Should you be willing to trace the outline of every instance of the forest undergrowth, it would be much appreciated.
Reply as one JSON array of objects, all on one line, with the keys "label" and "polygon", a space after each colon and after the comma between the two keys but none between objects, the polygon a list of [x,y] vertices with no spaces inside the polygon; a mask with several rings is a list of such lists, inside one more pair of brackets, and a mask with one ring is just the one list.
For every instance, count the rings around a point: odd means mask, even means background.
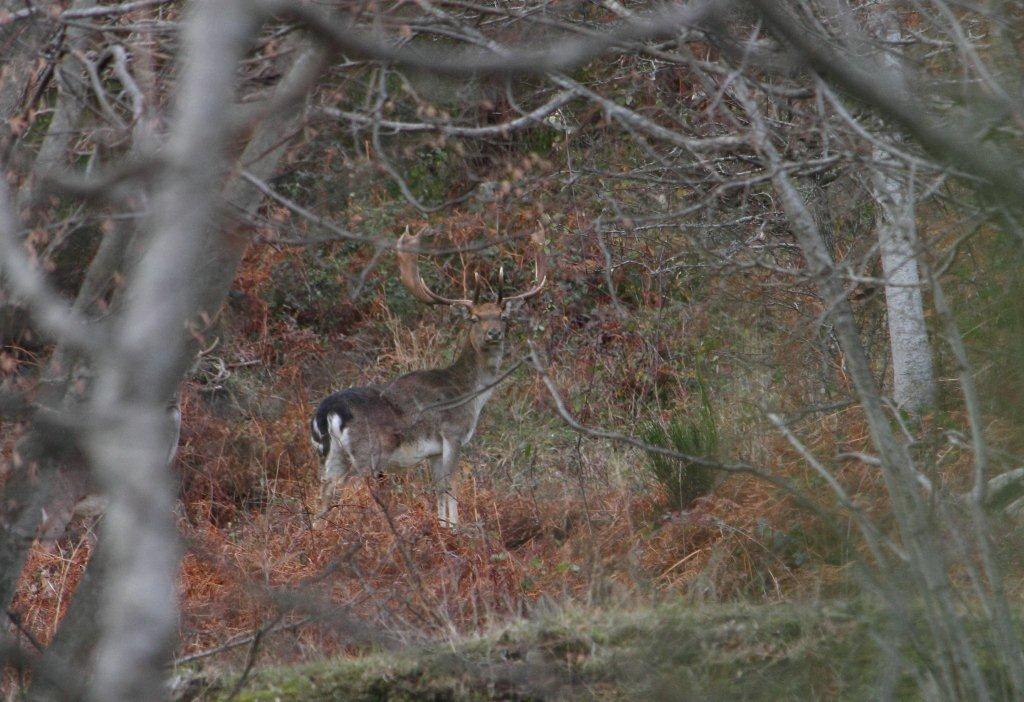
[{"label": "forest undergrowth", "polygon": [[[222,325],[223,337],[200,362],[182,396],[183,430],[176,465],[183,484],[178,522],[187,551],[181,572],[182,622],[180,656],[184,659],[268,631],[260,652],[263,661],[297,661],[355,651],[384,639],[411,640],[486,632],[501,622],[528,616],[544,603],[626,607],[680,599],[694,606],[727,602],[763,603],[853,597],[858,591],[852,558],[856,540],[837,540],[815,515],[754,475],[719,476],[710,491],[680,509],[669,499],[642,451],[578,436],[554,413],[543,384],[526,369],[514,374],[486,409],[480,432],[464,458],[459,496],[464,523],[455,533],[438,526],[422,470],[350,483],[324,525],[312,528],[319,465],[307,437],[308,416],[321,395],[346,383],[373,382],[450,357],[458,340],[443,312],[406,309],[404,320],[383,301],[365,300],[332,332],[314,332],[338,323],[329,304],[320,318],[297,319],[273,305],[285,252],[258,246],[249,254]],[[535,326],[542,326],[553,373],[580,421],[637,435],[641,424],[700,412],[702,378],[722,436],[720,451],[768,469],[815,497],[824,495],[802,460],[780,436],[752,432],[766,387],[750,381],[748,359],[727,351],[726,332],[743,341],[748,330],[709,328],[707,309],[654,307],[648,318],[621,324],[598,300],[594,317],[583,322],[553,302],[529,314]],[[36,547],[15,604],[23,627],[42,643],[50,639],[93,547],[91,535]],[[855,406],[811,415],[799,425],[808,448],[822,456],[863,450],[867,432]],[[872,468],[853,461],[837,475],[867,511],[885,514],[884,491]],[[673,345],[680,328],[693,355],[677,354],[652,373],[634,366],[655,327]],[[783,333],[758,342],[781,362],[788,354]],[[765,381],[799,399],[799,381]],[[527,331],[520,327],[508,355],[514,358]],[[951,485],[958,482],[958,462],[944,465]],[[237,645],[227,659],[241,660],[248,646]],[[801,366],[786,368],[798,380]]]}]

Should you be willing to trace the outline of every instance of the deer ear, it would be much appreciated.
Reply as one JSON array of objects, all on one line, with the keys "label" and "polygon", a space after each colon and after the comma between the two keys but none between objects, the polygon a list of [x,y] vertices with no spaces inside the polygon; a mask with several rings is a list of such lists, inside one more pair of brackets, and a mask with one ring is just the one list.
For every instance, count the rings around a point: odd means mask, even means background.
[{"label": "deer ear", "polygon": [[513,299],[505,302],[502,307],[502,315],[503,319],[507,319],[518,313],[526,301],[519,299]]},{"label": "deer ear", "polygon": [[467,307],[460,305],[456,305],[452,307],[452,308],[459,319],[464,320],[468,319],[471,315],[469,310]]}]

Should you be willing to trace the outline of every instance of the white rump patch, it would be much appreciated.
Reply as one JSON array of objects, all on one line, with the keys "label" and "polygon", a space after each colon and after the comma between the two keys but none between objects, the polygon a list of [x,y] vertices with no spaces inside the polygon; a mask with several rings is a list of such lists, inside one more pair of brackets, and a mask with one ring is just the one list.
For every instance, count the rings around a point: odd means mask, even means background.
[{"label": "white rump patch", "polygon": [[329,451],[324,464],[324,479],[331,479],[343,476],[345,472],[343,460],[343,455],[347,454],[350,461],[354,464],[351,453],[348,449],[348,429],[344,428],[341,416],[336,413],[329,413],[327,417],[330,437],[330,444]]},{"label": "white rump patch", "polygon": [[343,419],[338,413],[328,413],[328,422],[331,434],[340,440],[342,433]]}]

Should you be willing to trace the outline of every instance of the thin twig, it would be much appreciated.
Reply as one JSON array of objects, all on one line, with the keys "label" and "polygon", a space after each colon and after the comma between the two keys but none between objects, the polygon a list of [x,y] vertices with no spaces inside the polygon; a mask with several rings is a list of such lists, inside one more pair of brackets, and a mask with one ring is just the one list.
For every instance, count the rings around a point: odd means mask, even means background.
[{"label": "thin twig", "polygon": [[[173,665],[178,666],[213,656],[250,643],[254,638],[256,634],[246,634],[229,640],[217,646],[205,650],[179,657],[173,661]],[[277,624],[264,632],[264,636],[281,631],[286,631],[300,627],[314,620],[314,616],[307,616],[292,622]]]},{"label": "thin twig", "polygon": [[[171,3],[176,0],[138,0],[118,5],[106,5],[77,9],[67,10],[53,17],[56,21],[102,17],[107,17],[121,15],[138,10]],[[38,5],[27,3],[28,6],[15,12],[3,14],[0,18],[0,27],[40,14],[46,14],[46,10]]]},{"label": "thin twig", "polygon": [[259,627],[252,636],[245,666],[243,670],[231,691],[225,699],[225,702],[230,702],[235,699],[244,687],[250,675],[256,661],[260,645],[264,637],[280,620],[283,616],[282,612],[274,618],[270,624]]}]

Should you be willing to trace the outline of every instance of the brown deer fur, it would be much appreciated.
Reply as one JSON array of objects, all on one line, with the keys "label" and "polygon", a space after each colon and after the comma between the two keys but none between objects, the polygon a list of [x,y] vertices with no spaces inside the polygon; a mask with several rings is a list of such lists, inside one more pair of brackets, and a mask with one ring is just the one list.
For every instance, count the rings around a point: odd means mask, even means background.
[{"label": "brown deer fur", "polygon": [[512,305],[539,292],[546,280],[542,255],[537,256],[537,283],[530,291],[514,297],[491,302],[442,298],[428,289],[419,275],[414,255],[407,252],[419,242],[407,233],[399,240],[399,258],[403,282],[420,300],[432,304],[460,305],[467,309],[471,325],[459,356],[447,367],[410,372],[386,384],[351,388],[331,394],[319,404],[311,422],[312,441],[324,461],[320,517],[329,509],[337,485],[349,475],[372,475],[391,467],[411,467],[427,459],[437,500],[438,520],[453,527],[458,523],[458,507],[452,482],[457,475],[461,448],[472,439],[484,405],[493,392],[503,355],[507,322]]}]

